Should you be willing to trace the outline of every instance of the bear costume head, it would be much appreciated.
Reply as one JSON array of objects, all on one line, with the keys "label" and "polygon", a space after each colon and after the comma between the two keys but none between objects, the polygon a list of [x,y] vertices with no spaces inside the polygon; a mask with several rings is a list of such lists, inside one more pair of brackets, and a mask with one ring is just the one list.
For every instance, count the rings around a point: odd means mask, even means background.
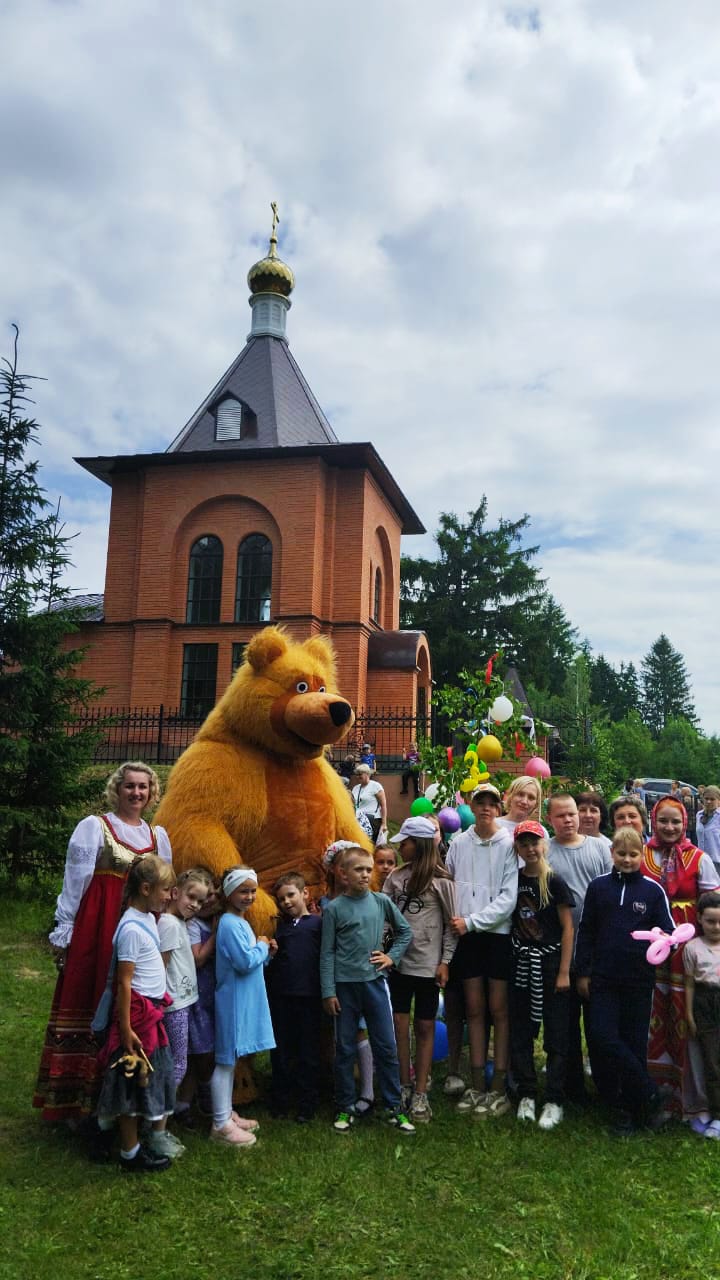
[{"label": "bear costume head", "polygon": [[177,871],[202,863],[219,875],[234,865],[245,864],[256,869],[260,884],[257,903],[249,918],[257,932],[271,932],[277,910],[268,893],[281,873],[296,869],[304,875],[312,896],[317,897],[325,890],[321,854],[335,839],[349,839],[367,849],[372,846],[355,819],[352,798],[324,755],[325,746],[339,742],[355,722],[351,705],[337,692],[334,657],[330,641],[317,636],[298,644],[281,628],[269,626],[255,636],[248,645],[243,663],[192,743],[173,768],[156,820],[168,830],[173,850],[173,863]]}]

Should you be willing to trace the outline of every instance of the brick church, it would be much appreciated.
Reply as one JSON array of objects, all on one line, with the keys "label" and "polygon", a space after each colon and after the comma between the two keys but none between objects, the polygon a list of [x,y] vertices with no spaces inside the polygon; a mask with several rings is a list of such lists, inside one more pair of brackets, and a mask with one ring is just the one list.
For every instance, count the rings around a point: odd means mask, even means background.
[{"label": "brick church", "polygon": [[391,705],[423,720],[429,703],[431,676],[430,655],[424,633],[399,630],[400,536],[425,532],[422,523],[370,442],[340,443],[290,351],[285,327],[295,275],[278,255],[275,207],[268,254],[249,270],[251,329],[245,346],[164,453],[78,458],[78,463],[112,490],[104,596],[89,597],[88,620],[74,641],[88,646],[81,673],[106,687],[105,701],[117,707],[167,706],[188,717],[203,718],[228,683],[250,637],[265,623],[283,623],[299,640],[321,631],[332,638],[338,656],[340,689],[359,710]]}]

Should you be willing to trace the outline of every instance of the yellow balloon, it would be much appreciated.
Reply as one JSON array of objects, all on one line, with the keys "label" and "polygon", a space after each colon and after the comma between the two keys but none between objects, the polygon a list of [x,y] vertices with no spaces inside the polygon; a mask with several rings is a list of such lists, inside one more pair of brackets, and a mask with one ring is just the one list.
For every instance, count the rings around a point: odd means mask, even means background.
[{"label": "yellow balloon", "polygon": [[460,789],[463,794],[468,793],[475,789],[476,783],[472,777],[467,777],[460,785]]},{"label": "yellow balloon", "polygon": [[477,765],[478,761],[478,757],[477,752],[473,749],[468,749],[464,756],[464,764]]},{"label": "yellow balloon", "polygon": [[478,742],[477,751],[479,758],[486,763],[502,760],[503,748],[499,740],[493,735],[487,735]]}]

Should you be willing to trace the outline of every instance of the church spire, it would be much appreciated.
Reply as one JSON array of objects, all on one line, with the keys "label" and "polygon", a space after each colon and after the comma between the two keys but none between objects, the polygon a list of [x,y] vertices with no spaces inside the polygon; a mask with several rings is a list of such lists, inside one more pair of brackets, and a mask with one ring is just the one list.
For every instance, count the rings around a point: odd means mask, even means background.
[{"label": "church spire", "polygon": [[249,339],[261,336],[271,336],[286,341],[286,315],[291,305],[289,298],[295,284],[294,274],[289,266],[277,254],[277,228],[279,217],[277,202],[273,201],[271,205],[272,215],[272,225],[267,256],[257,262],[249,270],[247,280],[251,295],[249,301],[252,312],[252,321]]}]

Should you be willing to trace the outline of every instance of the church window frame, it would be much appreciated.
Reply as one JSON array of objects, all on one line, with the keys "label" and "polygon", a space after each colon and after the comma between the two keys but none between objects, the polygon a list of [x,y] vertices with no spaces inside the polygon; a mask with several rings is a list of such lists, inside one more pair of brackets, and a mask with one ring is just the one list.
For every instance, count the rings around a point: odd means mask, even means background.
[{"label": "church window frame", "polygon": [[239,544],[237,562],[235,609],[235,623],[267,623],[271,621],[273,548],[271,540],[265,534],[254,532],[245,536]]},{"label": "church window frame", "polygon": [[186,613],[186,623],[196,625],[212,625],[220,622],[224,552],[222,541],[215,535],[203,534],[192,543],[189,555]]}]

